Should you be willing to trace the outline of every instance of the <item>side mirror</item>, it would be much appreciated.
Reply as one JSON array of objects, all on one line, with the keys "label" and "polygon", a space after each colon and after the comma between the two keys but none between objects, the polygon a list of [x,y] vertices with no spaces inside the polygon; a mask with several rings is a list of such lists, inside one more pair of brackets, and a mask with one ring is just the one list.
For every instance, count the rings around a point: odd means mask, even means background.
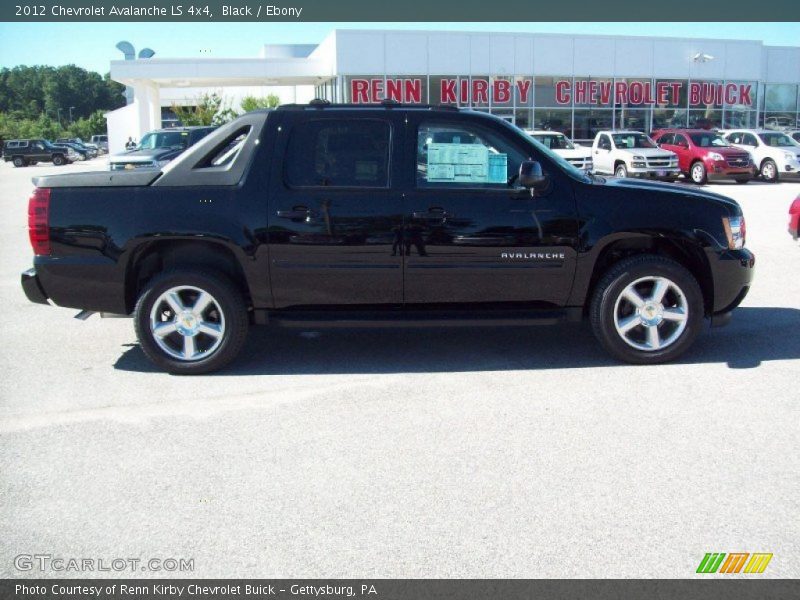
[{"label": "side mirror", "polygon": [[524,187],[532,190],[532,192],[539,191],[544,191],[549,186],[549,177],[543,172],[539,162],[531,160],[525,160],[520,165],[518,181]]}]

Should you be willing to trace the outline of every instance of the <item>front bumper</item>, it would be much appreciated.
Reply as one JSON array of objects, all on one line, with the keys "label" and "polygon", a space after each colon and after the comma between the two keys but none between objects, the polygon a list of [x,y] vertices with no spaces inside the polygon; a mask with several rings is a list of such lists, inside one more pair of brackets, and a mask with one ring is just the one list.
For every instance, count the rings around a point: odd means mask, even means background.
[{"label": "front bumper", "polygon": [[755,262],[755,255],[749,249],[715,251],[708,249],[707,255],[713,276],[714,296],[712,316],[712,324],[717,325],[726,323],[729,319],[729,314],[743,301],[749,290],[754,276]]},{"label": "front bumper", "polygon": [[724,161],[708,161],[705,163],[708,180],[751,178],[755,177],[756,173],[755,167],[751,164],[746,166],[738,167],[731,166]]},{"label": "front bumper", "polygon": [[630,167],[627,174],[631,177],[648,178],[673,180],[678,178],[681,174],[679,167],[652,168],[653,167]]}]

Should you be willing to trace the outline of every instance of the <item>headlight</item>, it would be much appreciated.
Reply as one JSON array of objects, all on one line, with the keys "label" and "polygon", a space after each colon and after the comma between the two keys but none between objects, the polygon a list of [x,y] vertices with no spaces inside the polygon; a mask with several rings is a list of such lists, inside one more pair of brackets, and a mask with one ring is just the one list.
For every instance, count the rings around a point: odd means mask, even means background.
[{"label": "headlight", "polygon": [[644,161],[646,157],[637,155],[635,156],[633,156],[633,160]]},{"label": "headlight", "polygon": [[729,249],[740,249],[744,247],[746,235],[746,228],[744,216],[738,216],[736,217],[722,217],[723,225],[727,239]]},{"label": "headlight", "polygon": [[715,161],[724,161],[724,157],[721,154],[713,152],[709,152],[711,153],[708,153],[708,158]]}]

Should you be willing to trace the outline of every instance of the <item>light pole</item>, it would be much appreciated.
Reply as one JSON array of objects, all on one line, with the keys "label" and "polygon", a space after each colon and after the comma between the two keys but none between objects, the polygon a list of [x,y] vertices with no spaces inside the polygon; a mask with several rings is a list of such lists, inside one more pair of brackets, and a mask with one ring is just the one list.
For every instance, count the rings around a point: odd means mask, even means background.
[{"label": "light pole", "polygon": [[60,107],[58,108],[57,109],[57,118],[59,125],[60,127],[61,125],[61,119],[60,114],[62,109]]},{"label": "light pole", "polygon": [[73,114],[74,106],[70,106],[72,107],[69,107],[69,115],[70,123],[74,123]]}]

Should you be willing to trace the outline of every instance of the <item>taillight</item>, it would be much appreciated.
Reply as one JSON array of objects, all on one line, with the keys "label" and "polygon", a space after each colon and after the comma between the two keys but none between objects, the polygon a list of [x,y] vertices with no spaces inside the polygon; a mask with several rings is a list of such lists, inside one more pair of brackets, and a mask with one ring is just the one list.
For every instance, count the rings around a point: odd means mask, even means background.
[{"label": "taillight", "polygon": [[34,254],[39,255],[49,255],[51,251],[49,228],[49,204],[51,192],[50,188],[40,188],[36,187],[29,200],[28,213],[28,219],[29,237]]}]

